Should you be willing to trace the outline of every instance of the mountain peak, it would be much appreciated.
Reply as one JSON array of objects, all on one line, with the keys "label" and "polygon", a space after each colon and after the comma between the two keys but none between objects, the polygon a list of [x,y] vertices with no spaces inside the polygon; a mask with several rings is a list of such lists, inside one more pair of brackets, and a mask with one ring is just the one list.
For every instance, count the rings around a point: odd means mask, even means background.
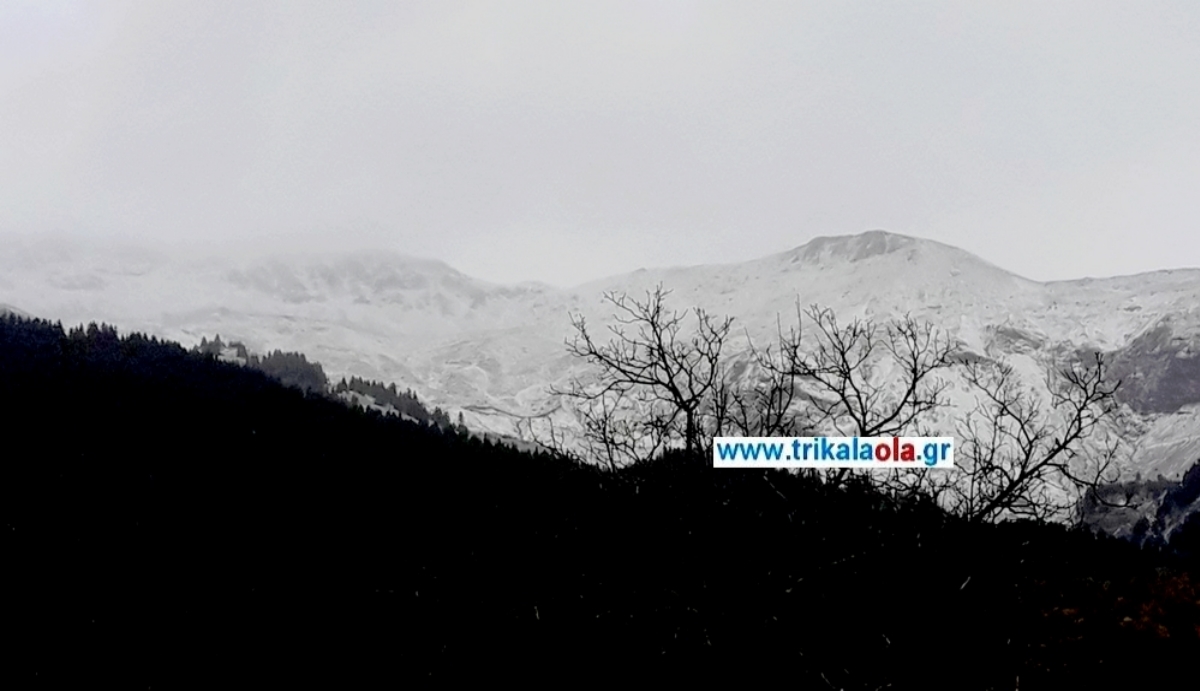
[{"label": "mountain peak", "polygon": [[880,230],[871,230],[859,234],[839,236],[819,236],[792,251],[795,256],[801,259],[815,262],[831,258],[854,262],[876,256],[914,248],[927,241],[912,237]]}]

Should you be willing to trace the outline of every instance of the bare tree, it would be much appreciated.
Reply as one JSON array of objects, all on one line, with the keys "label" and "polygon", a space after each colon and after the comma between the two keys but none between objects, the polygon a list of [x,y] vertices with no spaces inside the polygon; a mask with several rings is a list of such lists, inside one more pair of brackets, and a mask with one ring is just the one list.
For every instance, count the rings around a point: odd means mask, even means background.
[{"label": "bare tree", "polygon": [[615,308],[615,324],[609,327],[613,337],[607,344],[596,343],[581,315],[571,315],[576,334],[567,344],[568,352],[598,367],[598,379],[590,384],[574,378],[565,390],[552,388],[551,392],[571,399],[582,423],[585,446],[593,458],[597,458],[612,468],[652,457],[670,446],[681,446],[689,452],[696,453],[705,448],[703,419],[713,394],[723,386],[721,356],[733,318],[716,319],[702,309],[694,308],[695,328],[688,334],[683,333],[684,313],[668,310],[665,301],[670,292],[659,285],[642,300],[609,291],[603,298]]},{"label": "bare tree", "polygon": [[607,344],[596,343],[581,315],[571,317],[576,334],[567,344],[568,352],[598,367],[596,379],[572,379],[565,389],[551,389],[551,393],[569,398],[582,426],[582,454],[613,469],[656,456],[668,448],[680,447],[693,454],[710,453],[713,436],[786,436],[800,434],[805,419],[798,403],[797,375],[785,367],[786,354],[799,346],[787,342],[778,349],[757,350],[750,342],[749,352],[730,365],[726,349],[733,321],[730,317],[716,318],[701,308],[693,309],[694,327],[684,332],[685,313],[669,310],[665,304],[670,292],[659,285],[641,301],[618,293],[606,293],[605,300],[615,308],[615,324],[609,328],[613,337]]},{"label": "bare tree", "polygon": [[705,411],[707,424],[713,436],[743,436],[758,437],[802,435],[810,430],[811,422],[806,409],[800,405],[799,377],[794,369],[787,366],[788,362],[795,359],[799,343],[787,338],[779,325],[778,330],[778,345],[761,349],[755,346],[747,333],[748,352],[740,366],[726,368]]},{"label": "bare tree", "polygon": [[[923,494],[968,520],[989,522],[1018,517],[1046,520],[1072,517],[1079,499],[1092,489],[1117,480],[1116,445],[1111,438],[1097,439],[1101,421],[1113,412],[1113,395],[1118,385],[1106,380],[1107,367],[1098,353],[1092,367],[1073,366],[1048,376],[1049,407],[1043,406],[1021,383],[1010,365],[985,360],[957,358],[953,340],[935,328],[908,317],[881,325],[858,319],[840,325],[830,310],[813,306],[803,314],[817,328],[809,350],[801,349],[799,329],[781,339],[784,364],[805,386],[805,403],[812,408],[812,424],[842,436],[872,436],[927,435],[930,415],[949,404],[943,395],[949,383],[939,374],[957,368],[977,395],[977,407],[955,425],[957,471],[937,474],[924,469],[898,470],[872,475],[877,487],[895,495]],[[847,470],[829,474],[834,481],[844,480]]]},{"label": "bare tree", "polygon": [[[831,310],[814,305],[803,312],[797,307],[796,325],[786,334],[780,332],[778,357],[759,358],[763,366],[800,384],[808,427],[830,435],[868,437],[925,434],[929,416],[948,402],[942,397],[948,385],[937,373],[953,366],[954,343],[948,335],[909,316],[882,325],[858,318],[842,325]],[[895,492],[935,492],[937,479],[926,471],[898,470],[875,476],[880,487]],[[805,317],[814,327],[814,336],[807,348],[801,343]],[[834,482],[843,482],[849,472],[843,468],[827,475]]]},{"label": "bare tree", "polygon": [[1070,517],[1080,497],[1117,478],[1116,445],[1106,438],[1100,448],[1084,449],[1085,441],[1097,432],[1102,420],[1114,412],[1114,394],[1120,382],[1109,382],[1103,357],[1097,352],[1092,366],[1068,366],[1047,382],[1051,395],[1049,408],[1045,410],[1019,382],[1011,365],[980,360],[964,364],[965,378],[979,394],[976,408],[959,424],[956,463],[962,470],[958,482],[944,488],[945,505],[951,511],[974,521],[991,522],[1008,518],[1028,518],[1041,521]]},{"label": "bare tree", "polygon": [[[908,317],[882,325],[859,318],[841,326],[831,309],[813,306],[797,318],[798,327],[781,339],[782,367],[802,384],[807,393],[806,400],[816,413],[812,424],[828,428],[839,435],[866,437],[900,435],[913,431],[931,412],[947,404],[942,395],[949,385],[935,374],[953,365],[954,345],[950,338],[932,326]],[[801,344],[803,315],[815,326],[815,339],[807,351]],[[776,367],[781,365],[767,362],[766,367]]]}]

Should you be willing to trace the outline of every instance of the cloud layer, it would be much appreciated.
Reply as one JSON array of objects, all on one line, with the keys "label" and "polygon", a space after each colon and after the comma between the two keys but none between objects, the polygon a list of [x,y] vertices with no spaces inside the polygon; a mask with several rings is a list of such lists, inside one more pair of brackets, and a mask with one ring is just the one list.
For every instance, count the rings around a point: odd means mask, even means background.
[{"label": "cloud layer", "polygon": [[103,3],[8,2],[0,17],[0,233],[62,233],[198,246],[236,254],[251,247],[379,247],[438,258],[484,279],[569,284],[642,266],[722,262],[782,251],[814,237],[880,228],[948,241],[1033,279],[1126,273],[1200,263],[1200,134],[1194,120],[1200,101],[1200,10],[1192,3],[854,4],[642,2],[402,3]]}]

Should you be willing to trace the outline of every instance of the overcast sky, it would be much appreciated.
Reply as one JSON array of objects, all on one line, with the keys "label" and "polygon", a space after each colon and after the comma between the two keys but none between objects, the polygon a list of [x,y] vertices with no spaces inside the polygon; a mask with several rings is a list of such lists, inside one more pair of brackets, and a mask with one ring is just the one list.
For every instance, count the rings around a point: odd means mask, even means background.
[{"label": "overcast sky", "polygon": [[1050,280],[1200,265],[1200,2],[745,2],[297,2],[69,2],[6,0],[0,4],[0,232],[85,234],[92,238],[198,243],[232,253],[263,244],[320,249],[377,247],[441,259],[476,277],[499,281],[538,280],[565,285],[641,267],[736,261],[790,249],[814,237],[882,229],[949,242],[1032,279]]}]

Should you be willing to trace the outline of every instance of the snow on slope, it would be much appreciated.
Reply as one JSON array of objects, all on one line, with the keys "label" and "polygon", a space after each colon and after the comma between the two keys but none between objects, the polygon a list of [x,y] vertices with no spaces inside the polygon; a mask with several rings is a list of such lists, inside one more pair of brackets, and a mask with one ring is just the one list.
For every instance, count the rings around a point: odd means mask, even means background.
[{"label": "snow on slope", "polygon": [[0,304],[0,317],[11,315],[24,318],[28,318],[32,315],[30,315],[9,305]]},{"label": "snow on slope", "polygon": [[[464,416],[469,426],[511,435],[518,419],[552,415],[561,425],[569,418],[546,393],[547,386],[585,371],[565,353],[564,341],[572,335],[569,314],[581,313],[597,336],[612,322],[612,309],[600,298],[607,289],[640,297],[660,282],[673,291],[670,304],[683,310],[695,306],[736,318],[732,354],[750,337],[763,344],[774,335],[778,318],[793,323],[796,304],[830,306],[843,323],[855,317],[882,319],[909,313],[951,332],[964,350],[1010,358],[1029,384],[1044,393],[1044,371],[1079,353],[1095,350],[1128,354],[1122,365],[1137,395],[1127,403],[1138,410],[1141,464],[1176,472],[1200,447],[1200,415],[1181,403],[1200,403],[1200,367],[1190,367],[1200,341],[1200,270],[1165,271],[1125,277],[1044,283],[1024,279],[957,248],[926,240],[875,231],[852,236],[817,238],[790,251],[739,264],[643,270],[563,290],[539,284],[497,285],[467,277],[444,263],[383,252],[332,256],[290,255],[241,260],[177,259],[135,248],[69,247],[48,242],[9,243],[0,252],[0,301],[67,324],[99,320],[191,344],[206,336],[241,341],[254,351],[298,351],[321,363],[331,378],[356,375],[413,388],[425,401]],[[957,383],[950,393],[960,410],[973,401]],[[1174,382],[1170,412],[1154,393]]]}]

